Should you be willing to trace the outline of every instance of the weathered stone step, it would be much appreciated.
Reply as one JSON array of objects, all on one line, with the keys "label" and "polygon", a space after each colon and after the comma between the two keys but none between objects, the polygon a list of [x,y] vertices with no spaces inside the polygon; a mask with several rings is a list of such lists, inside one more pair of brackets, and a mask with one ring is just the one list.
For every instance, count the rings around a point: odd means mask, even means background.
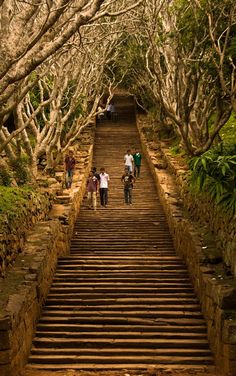
[{"label": "weathered stone step", "polygon": [[185,268],[180,265],[175,267],[176,266],[170,265],[166,266],[158,265],[143,265],[142,269],[140,265],[128,265],[130,264],[124,265],[121,264],[117,265],[105,265],[88,264],[84,265],[77,266],[73,269],[67,268],[66,270],[64,269],[58,269],[58,273],[62,272],[65,273],[76,273],[76,271],[83,271],[86,267],[86,272],[88,273],[93,271],[95,272],[96,271],[100,273],[105,273],[106,271],[112,273],[121,272],[121,271],[129,273],[149,273],[147,272],[154,273],[158,273],[158,271],[160,271],[164,274],[173,273],[179,272],[186,273],[186,272]]},{"label": "weathered stone step", "polygon": [[[93,363],[83,363],[78,364],[74,363],[58,364],[57,362],[54,364],[49,364],[42,361],[42,364],[32,363],[26,367],[30,370],[38,369],[39,370],[66,370],[71,369],[75,370],[98,371],[110,371],[137,370],[147,370],[147,363],[137,363],[133,364],[129,363],[125,363],[117,364],[112,363],[112,359],[105,364]],[[162,370],[164,368],[169,371],[171,365],[174,368],[172,369],[181,371],[185,370],[185,372],[189,365],[190,371],[199,369],[202,370],[202,366],[208,364],[212,365],[213,361],[211,357],[202,359],[202,356],[198,357],[193,356],[192,358],[180,357],[174,359],[172,355],[168,357],[166,356],[160,356],[158,360],[156,357],[156,363],[153,365],[161,365]]]},{"label": "weathered stone step", "polygon": [[52,301],[55,301],[55,305],[63,305],[61,306],[70,305],[87,305],[85,306],[94,305],[100,305],[123,304],[127,305],[132,304],[137,304],[139,305],[146,304],[150,306],[155,305],[160,305],[171,306],[181,304],[183,305],[193,303],[197,303],[198,301],[194,296],[189,294],[184,296],[179,296],[179,294],[175,297],[168,295],[167,297],[165,294],[165,300],[163,300],[164,295],[156,294],[150,298],[147,298],[147,296],[141,297],[140,296],[136,297],[119,297],[111,298],[107,297],[97,298],[93,295],[93,297],[90,296],[86,298],[76,299],[71,298],[66,301],[60,299],[59,303],[57,299],[51,299],[46,301],[46,305],[54,305]]},{"label": "weathered stone step", "polygon": [[[133,229],[126,225],[125,226],[121,228],[118,226],[114,227],[114,228],[108,225],[109,226],[107,226],[103,228],[102,227],[98,228],[96,232],[97,232],[98,236],[104,236],[104,235],[108,236],[108,237],[112,235],[110,231],[115,229],[114,236],[120,237],[119,236],[123,237],[130,235],[135,237],[136,235],[137,237],[141,236],[145,238],[147,234],[153,237],[160,238],[163,236],[163,238],[172,239],[170,235],[169,234],[165,234],[165,229],[160,229],[154,225],[153,228],[149,228],[148,232],[145,228],[145,224],[141,229],[141,226],[137,226],[136,229],[142,230],[144,232],[143,234],[139,234],[139,232],[137,235],[133,233]],[[88,223],[91,227],[88,229],[86,225],[84,228],[76,229],[74,235],[75,237],[79,235],[86,236],[88,236],[96,230],[95,225],[95,224]]]},{"label": "weathered stone step", "polygon": [[143,244],[145,245],[138,245],[134,243],[132,244],[125,244],[125,240],[123,244],[114,244],[114,245],[110,243],[104,244],[95,245],[90,245],[86,242],[79,244],[72,242],[71,246],[72,254],[74,254],[74,251],[77,250],[77,253],[84,250],[98,251],[102,251],[106,250],[109,251],[116,250],[116,252],[120,251],[125,249],[127,253],[128,252],[136,250],[139,250],[145,252],[145,251],[154,250],[166,252],[172,252],[173,254],[173,249],[172,247],[167,245],[161,244],[157,246],[153,244],[154,245]]},{"label": "weathered stone step", "polygon": [[109,316],[118,317],[122,315],[126,316],[129,315],[132,317],[140,316],[138,317],[159,317],[160,313],[162,313],[164,317],[170,317],[167,314],[173,317],[177,315],[187,317],[193,317],[197,318],[200,317],[199,310],[199,306],[185,306],[187,305],[179,306],[175,305],[171,306],[149,307],[142,307],[138,309],[134,307],[124,306],[96,306],[96,308],[93,306],[79,306],[79,305],[72,309],[69,306],[69,309],[65,306],[58,309],[52,309],[45,307],[43,311],[43,315],[48,316],[53,315],[56,317],[60,317],[64,315],[68,315],[69,317],[82,316],[89,314],[93,315],[97,313],[97,314],[105,316]]},{"label": "weathered stone step", "polygon": [[80,270],[79,276],[77,272],[70,271],[64,272],[56,272],[55,275],[54,280],[64,278],[68,281],[71,280],[77,280],[81,278],[90,277],[95,278],[97,275],[97,278],[113,278],[113,280],[117,280],[117,278],[145,278],[147,277],[152,278],[159,277],[175,279],[176,278],[186,277],[187,275],[186,270],[182,270],[177,273],[174,271],[163,271],[158,271],[158,275],[156,272],[150,272],[150,273],[142,271],[135,271],[135,273],[131,270],[132,271],[122,270],[124,271],[119,270],[114,273],[114,269],[113,271],[108,270],[103,272],[99,271],[96,275],[95,271],[86,271]]},{"label": "weathered stone step", "polygon": [[64,204],[69,204],[71,200],[71,196],[69,195],[56,195],[54,199],[55,203],[63,204],[66,205]]},{"label": "weathered stone step", "polygon": [[[118,282],[113,280],[113,285],[117,288],[133,288],[133,287],[137,288],[141,287],[142,288],[155,288],[170,289],[171,287],[180,289],[182,287],[187,288],[191,288],[192,290],[192,285],[189,283],[179,283],[175,281],[166,283],[162,282],[164,281],[154,282],[154,281],[147,283],[149,282],[122,282],[124,281]],[[111,281],[105,282],[100,282],[102,281],[96,282],[97,281],[89,282],[90,281],[84,282],[78,282],[78,281],[75,283],[65,283],[62,287],[61,283],[53,283],[50,291],[53,292],[58,291],[63,291],[67,293],[74,292],[75,292],[77,288],[83,288],[85,287],[92,288],[96,285],[96,288],[110,288]],[[80,290],[77,291],[80,292]]]},{"label": "weathered stone step", "polygon": [[[128,255],[134,257],[132,258],[144,257],[148,259],[149,257],[152,258],[155,256],[164,258],[167,257],[171,258],[172,257],[176,257],[173,250],[162,251],[158,250],[157,249],[152,247],[152,248],[144,250],[135,250],[129,251]],[[86,257],[90,257],[97,256],[101,258],[105,257],[114,257],[114,252],[111,250],[97,250],[99,251],[91,250],[83,250],[85,251],[81,251],[77,254],[72,254],[68,257],[77,258],[81,256],[81,258]],[[128,254],[127,253],[124,249],[116,252],[116,256],[117,255],[121,257]]]},{"label": "weathered stone step", "polygon": [[70,281],[66,280],[62,286],[61,281],[56,278],[53,283],[52,287],[77,287],[79,283],[79,285],[88,285],[95,282],[97,286],[109,285],[112,283],[114,286],[122,284],[122,285],[126,284],[131,285],[129,284],[136,285],[141,285],[145,286],[150,284],[166,284],[169,286],[177,286],[179,285],[192,286],[188,279],[180,279],[182,278],[177,279],[163,278],[164,279],[158,278],[150,278],[144,281],[140,278],[130,277],[132,278],[115,278],[117,279],[111,278],[104,278],[98,282],[96,275],[92,278],[86,277],[79,278],[78,276],[75,281],[71,280]]},{"label": "weathered stone step", "polygon": [[[87,355],[91,354],[96,355],[94,354],[106,356],[118,354],[124,352],[124,348],[116,348],[118,349],[110,348],[98,348],[100,349],[92,348],[85,348],[57,349],[59,348],[53,349],[48,348],[46,349],[40,348],[38,350],[39,354],[43,356],[56,355]],[[159,349],[150,349],[146,348],[145,353],[149,356],[155,356],[159,355],[168,356],[183,356],[183,350],[178,348],[174,349],[167,349],[163,348]],[[126,355],[130,355],[137,356],[143,355],[143,349],[139,348],[127,348],[126,351]],[[202,350],[203,349],[194,349],[196,355],[204,357],[207,356],[211,356],[210,351],[206,349]],[[189,357],[193,357],[192,349],[184,349],[184,356]],[[35,354],[37,352],[37,349],[33,347],[32,350],[32,354]]]},{"label": "weathered stone step", "polygon": [[[155,239],[151,239],[149,238],[140,240],[141,239],[132,239],[127,236],[123,238],[117,239],[104,239],[100,238],[96,241],[89,241],[89,236],[76,236],[71,243],[74,246],[88,246],[88,241],[90,244],[90,248],[97,247],[108,247],[106,246],[115,247],[119,247],[123,248],[125,243],[125,248],[131,247],[139,249],[140,248],[156,246],[157,240]],[[173,249],[172,241],[168,239],[162,239],[158,240],[158,247]]]},{"label": "weathered stone step", "polygon": [[163,341],[162,339],[158,339],[148,338],[149,339],[142,338],[142,342],[140,339],[119,339],[113,338],[112,340],[103,338],[95,339],[91,338],[87,339],[77,338],[79,339],[63,338],[54,338],[53,341],[49,338],[35,337],[33,341],[34,345],[45,348],[47,347],[52,348],[62,348],[62,346],[66,348],[74,347],[76,346],[77,348],[86,346],[87,347],[91,347],[108,346],[113,348],[120,347],[126,348],[126,346],[134,346],[138,348],[162,348],[169,348],[176,349],[174,348],[189,349],[208,349],[209,347],[208,343],[206,339],[196,339],[193,341],[190,339],[170,339],[167,341]]},{"label": "weathered stone step", "polygon": [[[32,363],[42,363],[44,362],[52,364],[76,364],[91,363],[106,364],[111,362],[111,356],[93,355],[92,357],[89,355],[60,355],[56,356],[44,355],[41,354],[41,356],[33,355],[30,358]],[[135,365],[141,362],[145,364],[160,364],[163,360],[163,356],[161,353],[160,355],[146,356],[140,355],[137,357],[126,355],[112,355],[112,360],[113,364],[124,364],[124,362]],[[192,351],[192,355],[187,356],[183,353],[176,355],[176,360],[174,354],[171,354],[173,359],[169,356],[164,356],[165,360],[165,364],[169,362],[171,365],[174,361],[180,362],[181,358],[181,363],[194,364],[196,361],[196,357],[194,360],[190,358],[195,354]],[[208,351],[204,356],[203,350],[199,356],[198,364],[212,364],[212,359]]]},{"label": "weathered stone step", "polygon": [[103,255],[103,258],[101,262],[101,256],[88,256],[84,257],[78,253],[77,260],[75,256],[73,260],[66,259],[68,260],[59,260],[58,265],[58,266],[63,267],[73,267],[73,265],[80,265],[85,263],[89,265],[91,263],[95,264],[104,263],[114,263],[119,262],[132,264],[136,263],[138,264],[142,261],[143,263],[150,264],[154,262],[158,264],[159,265],[184,265],[183,261],[179,258],[171,259],[169,256],[169,259],[165,259],[160,256],[152,257],[142,257],[142,255],[133,255],[132,257],[128,256],[117,256],[113,257],[110,255]]},{"label": "weathered stone step", "polygon": [[192,333],[194,334],[186,333],[160,333],[159,331],[155,332],[136,332],[131,330],[124,332],[119,331],[119,332],[115,331],[105,332],[83,332],[79,330],[77,332],[69,331],[48,330],[42,326],[39,331],[39,328],[36,333],[36,337],[41,338],[45,337],[50,338],[54,337],[57,338],[83,338],[87,339],[94,338],[100,338],[101,336],[104,338],[111,338],[138,339],[142,340],[144,338],[149,339],[147,338],[151,338],[161,339],[164,341],[169,341],[169,339],[193,339],[191,340],[205,339],[205,333]]},{"label": "weathered stone step", "polygon": [[[61,293],[57,299],[49,297],[46,302],[45,307],[50,306],[50,310],[52,305],[56,307],[62,307],[59,309],[65,309],[66,306],[71,308],[72,304],[74,306],[73,311],[76,312],[75,305],[70,303],[78,302],[77,306],[80,311],[84,305],[88,309],[92,309],[94,312],[94,305],[102,310],[106,309],[113,310],[121,310],[123,309],[128,310],[129,307],[131,310],[140,311],[143,307],[149,311],[154,311],[152,310],[160,311],[170,309],[171,307],[177,309],[185,311],[194,311],[198,308],[199,311],[199,303],[197,299],[191,299],[191,298],[183,300],[176,297],[167,299],[162,304],[161,299],[156,299],[152,302],[145,297],[140,297],[138,301],[134,301],[133,297],[127,298],[109,299],[85,299],[85,303],[83,299],[72,299],[62,304],[57,300],[61,300]],[[52,300],[56,302],[56,305],[52,304]]]},{"label": "weathered stone step", "polygon": [[99,332],[108,333],[112,331],[117,333],[122,332],[130,332],[134,331],[139,332],[150,332],[169,333],[178,334],[182,333],[187,335],[202,334],[206,334],[206,326],[204,322],[202,325],[179,325],[167,323],[168,324],[161,323],[160,325],[156,325],[152,323],[152,325],[148,325],[144,323],[140,324],[133,324],[113,325],[105,324],[107,325],[91,324],[83,324],[75,323],[71,324],[67,323],[58,325],[57,323],[48,323],[46,322],[42,323],[40,322],[37,327],[38,331],[46,329],[53,331],[75,331],[88,332],[86,333],[92,332],[96,333]]},{"label": "weathered stone step", "polygon": [[72,256],[60,258],[58,261],[58,265],[74,265],[77,263],[83,263],[85,259],[87,263],[91,260],[95,262],[97,261],[102,262],[116,262],[120,260],[125,261],[139,262],[140,261],[150,262],[157,261],[163,263],[163,262],[174,263],[183,263],[182,259],[176,256],[177,255],[169,256],[160,256],[155,254],[146,256],[148,255],[141,253],[143,254],[137,254],[135,258],[132,256],[126,254],[120,255],[115,254],[115,258],[113,254],[103,255],[102,259],[101,261],[101,256],[95,254],[93,255],[89,254],[85,255]]},{"label": "weathered stone step", "polygon": [[182,293],[178,294],[173,299],[173,293],[170,298],[170,294],[162,293],[157,293],[153,293],[145,294],[146,295],[140,298],[140,294],[136,294],[138,295],[133,297],[129,294],[110,294],[105,297],[104,298],[104,294],[93,294],[92,296],[87,294],[80,294],[80,299],[76,299],[70,295],[66,301],[61,298],[61,295],[59,295],[55,298],[50,297],[47,301],[47,305],[78,305],[82,304],[81,302],[85,301],[87,304],[93,301],[97,304],[100,302],[104,302],[106,297],[108,302],[114,301],[115,302],[133,302],[134,300],[140,302],[148,302],[152,300],[157,303],[164,299],[170,302],[174,301],[178,299],[181,301],[187,299],[189,300],[194,299],[194,293]]},{"label": "weathered stone step", "polygon": [[[80,309],[77,312],[76,310],[70,311],[62,311],[58,312],[58,317],[68,314],[69,318],[76,317],[79,321],[81,318],[85,318],[89,315],[91,317],[95,315],[100,316],[102,315],[103,318],[130,317],[155,318],[153,319],[160,318],[164,319],[167,318],[173,318],[178,317],[191,318],[198,319],[198,318],[202,319],[202,314],[198,311],[178,310],[173,307],[173,311],[167,311],[165,306],[165,309],[153,310],[150,309],[146,310],[132,310],[123,309],[118,312],[115,310],[108,310],[102,309],[98,310],[94,309],[88,309],[84,308],[84,310]],[[52,315],[57,318],[57,312],[53,310]],[[43,319],[47,320],[47,317],[51,317],[45,315]]]},{"label": "weathered stone step", "polygon": [[175,261],[171,262],[172,261],[165,262],[161,262],[159,263],[155,260],[149,260],[145,259],[141,260],[123,260],[119,259],[107,260],[105,258],[101,261],[100,259],[100,262],[97,260],[92,259],[88,260],[74,261],[74,266],[70,263],[60,263],[58,266],[58,270],[76,270],[77,268],[81,268],[81,266],[86,267],[90,269],[94,267],[104,267],[108,266],[112,268],[117,267],[119,268],[122,261],[122,268],[125,267],[134,267],[140,269],[139,267],[142,266],[146,268],[146,266],[150,266],[155,267],[155,264],[158,268],[159,270],[161,267],[166,268],[164,267],[170,268],[171,266],[175,266],[177,270],[182,269],[184,269],[184,265],[180,262]]},{"label": "weathered stone step", "polygon": [[[150,247],[148,248],[144,247],[142,248],[137,250],[133,249],[130,249],[128,253],[130,255],[134,255],[135,258],[138,253],[140,254],[154,254],[166,256],[171,256],[174,254],[174,250],[169,248],[164,249],[162,246],[162,248]],[[71,256],[76,257],[80,255],[84,255],[91,254],[89,255],[97,254],[104,255],[114,253],[113,249],[111,248],[106,247],[105,249],[82,249],[78,250],[78,247],[73,246],[75,247],[71,247]],[[120,254],[125,253],[127,254],[127,251],[123,249],[118,249],[120,250],[116,250],[116,254]]]},{"label": "weathered stone step", "polygon": [[[143,287],[141,286],[136,287],[136,286],[125,287],[120,285],[116,287],[114,292],[114,286],[110,287],[106,286],[98,286],[92,285],[94,286],[79,286],[75,288],[51,288],[49,296],[54,298],[57,296],[61,298],[66,295],[72,293],[74,298],[79,297],[81,293],[91,293],[89,292],[98,293],[106,293],[108,294],[113,293],[117,293],[121,294],[126,293],[133,293],[144,294],[150,291],[150,287],[148,286]],[[194,293],[193,287],[164,287],[160,285],[158,288],[158,292],[161,293],[170,294],[174,295],[180,293]],[[157,287],[152,285],[152,289],[155,291]]]},{"label": "weathered stone step", "polygon": [[157,245],[139,245],[133,244],[127,245],[124,240],[124,244],[114,245],[107,243],[109,244],[105,244],[97,245],[95,244],[92,246],[85,242],[81,244],[77,244],[73,243],[71,245],[71,252],[73,255],[80,252],[84,250],[97,251],[104,251],[104,250],[117,252],[123,249],[124,251],[124,249],[128,252],[135,250],[139,250],[145,252],[145,251],[154,250],[166,252],[173,252],[173,251],[172,247],[163,245],[155,246]]},{"label": "weathered stone step", "polygon": [[[117,228],[114,235],[110,232],[112,228],[108,227],[103,229],[101,228],[97,230],[97,234],[98,238],[106,236],[106,238],[110,239],[111,241],[114,239],[121,239],[128,236],[131,236],[136,240],[148,238],[146,239],[152,239],[156,240],[158,239],[166,240],[171,240],[173,239],[162,230],[155,229],[151,230],[145,232],[145,234],[133,234],[133,229],[129,229],[125,227],[121,229]],[[85,229],[76,230],[74,234],[74,238],[72,239],[80,238],[78,239],[84,238],[89,239],[89,238],[94,230],[83,228]]]},{"label": "weathered stone step", "polygon": [[80,317],[81,318],[75,317],[62,317],[42,316],[39,321],[42,325],[42,323],[56,323],[59,325],[64,324],[90,324],[95,325],[93,324],[116,325],[129,325],[133,324],[138,325],[157,325],[158,323],[161,325],[179,325],[180,327],[185,326],[194,326],[198,325],[201,326],[205,324],[204,319],[200,317],[201,318],[171,317],[164,317],[152,319],[147,318],[133,317],[107,317],[105,318],[100,316]]},{"label": "weathered stone step", "polygon": [[[91,242],[91,244],[88,244],[88,239],[84,239],[83,238],[79,239],[74,239],[71,243],[71,247],[77,247],[79,253],[80,247],[81,249],[90,248],[95,249],[107,247],[109,246],[110,249],[121,249],[125,247],[125,249],[133,248],[133,250],[142,248],[143,249],[152,248],[150,247],[156,248],[156,242],[154,241],[150,241],[150,239],[148,245],[146,240],[146,243],[145,240],[141,242],[138,239],[138,243],[137,245],[137,240],[126,239],[122,239],[115,241],[103,240],[96,242]],[[172,244],[172,243],[167,240],[166,242],[164,241],[160,241],[159,246],[159,248],[169,249],[173,249]]]},{"label": "weathered stone step", "polygon": [[[69,302],[64,302],[64,304],[57,301],[53,304],[52,300],[47,300],[44,308],[43,312],[50,311],[58,311],[62,310],[63,311],[67,310],[70,312],[71,310],[75,311],[75,310],[85,306],[92,307],[97,306],[95,308],[101,305],[114,309],[116,309],[116,305],[122,304],[124,310],[127,306],[134,307],[136,302],[132,298],[128,299],[124,299],[120,298],[119,300],[111,299],[106,300],[104,299],[88,299],[86,300],[82,299],[78,301],[76,305]],[[192,302],[192,304],[198,304],[198,302],[193,299],[186,299],[182,301],[181,299],[176,299],[170,298],[169,300],[165,300],[164,304],[162,303],[163,310],[165,306],[166,310],[170,308],[174,305],[179,306],[183,308],[188,305]],[[144,298],[139,300],[140,307],[147,305],[150,309],[154,306],[155,308],[161,304],[161,299],[157,300],[153,303]]]},{"label": "weathered stone step", "polygon": [[60,288],[56,287],[52,287],[50,291],[50,297],[66,295],[67,294],[73,293],[74,298],[79,294],[84,292],[88,292],[92,291],[100,293],[101,292],[114,292],[114,290],[121,292],[129,292],[134,293],[132,292],[144,293],[152,289],[156,290],[157,288],[161,293],[165,292],[166,293],[170,292],[174,294],[181,292],[188,292],[192,293],[194,291],[191,285],[187,286],[174,286],[170,287],[167,283],[167,285],[162,284],[162,283],[154,285],[155,284],[145,284],[147,285],[139,284],[141,285],[133,284],[124,284],[123,283],[115,284],[114,282],[113,287],[110,287],[110,284],[105,284],[97,283],[91,284],[85,283],[87,284],[80,284],[79,286],[72,288],[64,288],[63,286]]}]

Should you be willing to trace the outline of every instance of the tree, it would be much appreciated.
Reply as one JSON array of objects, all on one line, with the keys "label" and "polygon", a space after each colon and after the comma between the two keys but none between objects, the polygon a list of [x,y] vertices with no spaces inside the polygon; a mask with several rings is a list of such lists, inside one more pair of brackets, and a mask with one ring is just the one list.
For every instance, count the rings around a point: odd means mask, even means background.
[{"label": "tree", "polygon": [[[115,59],[116,53],[115,47],[120,26],[116,21],[107,24],[106,18],[111,17],[115,18],[136,6],[140,1],[126,8],[126,0],[115,5],[110,1],[104,1],[103,5],[93,18],[93,23],[80,26],[80,32],[71,36],[69,40],[64,39],[64,44],[49,57],[29,75],[25,77],[14,83],[17,93],[16,98],[10,95],[2,112],[3,119],[10,110],[14,111],[15,125],[17,129],[10,133],[4,125],[0,130],[0,138],[1,142],[0,151],[5,150],[10,160],[14,160],[22,154],[27,153],[33,175],[37,176],[37,165],[39,156],[46,155],[47,168],[53,168],[67,148],[75,141],[82,129],[91,123],[91,119],[96,115],[97,104],[104,91],[111,86],[112,76],[107,81],[103,77],[105,68],[111,59]],[[67,16],[59,11],[59,19],[65,17]],[[112,3],[111,13],[108,12],[108,7]],[[56,38],[57,34],[53,28],[53,34]],[[58,33],[64,33],[63,27]],[[48,18],[52,11],[50,7]],[[42,15],[40,11],[40,22]],[[68,29],[68,24],[64,27]],[[86,11],[90,8],[85,7]],[[56,29],[57,22],[54,26]]]},{"label": "tree", "polygon": [[[232,94],[229,101],[229,95],[225,95],[225,90],[221,82],[221,73],[217,74],[213,61],[223,60],[220,67],[226,66],[226,53],[218,56],[218,60],[210,39],[210,28],[207,21],[208,17],[207,11],[193,1],[165,1],[150,0],[146,5],[144,14],[139,15],[142,23],[136,36],[136,45],[141,46],[137,60],[142,69],[135,68],[131,74],[135,80],[140,92],[147,92],[150,99],[160,108],[159,113],[162,117],[158,120],[166,123],[171,121],[179,135],[183,146],[189,155],[200,155],[210,148],[220,130],[228,120],[232,110]],[[218,23],[232,25],[232,20],[235,16],[235,12],[231,10],[230,16],[226,13],[224,3],[218,13],[219,17]],[[232,87],[234,73],[232,64],[232,75],[224,75],[226,86]],[[230,86],[229,76],[232,80]]]}]

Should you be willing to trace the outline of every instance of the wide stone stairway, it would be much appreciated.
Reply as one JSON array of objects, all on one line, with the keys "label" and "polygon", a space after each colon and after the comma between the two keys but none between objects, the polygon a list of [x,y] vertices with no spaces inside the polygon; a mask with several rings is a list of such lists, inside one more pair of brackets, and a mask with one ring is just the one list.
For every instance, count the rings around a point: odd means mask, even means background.
[{"label": "wide stone stairway", "polygon": [[94,150],[94,164],[97,168],[104,167],[110,176],[109,203],[106,208],[98,206],[97,211],[89,210],[85,198],[78,217],[71,243],[71,252],[69,256],[60,258],[52,286],[38,324],[29,361],[29,367],[44,369],[114,370],[125,369],[146,369],[151,365],[191,366],[195,367],[214,363],[208,344],[205,323],[185,265],[182,259],[176,255],[163,210],[160,204],[152,176],[144,156],[141,171],[141,178],[136,181],[133,193],[133,206],[124,205],[121,177],[124,170],[123,157],[127,149],[141,148],[139,136],[135,123],[133,106],[127,97],[119,97],[116,104],[118,115],[117,121],[104,121],[97,126]]}]

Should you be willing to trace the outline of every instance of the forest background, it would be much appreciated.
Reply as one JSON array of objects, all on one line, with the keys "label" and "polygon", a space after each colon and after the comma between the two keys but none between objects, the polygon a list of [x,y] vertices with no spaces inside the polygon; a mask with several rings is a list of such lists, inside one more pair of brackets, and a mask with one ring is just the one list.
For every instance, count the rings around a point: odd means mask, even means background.
[{"label": "forest background", "polygon": [[167,140],[172,154],[184,159],[189,166],[189,183],[195,191],[204,191],[225,214],[235,218],[236,208],[236,46],[236,3],[230,0],[86,0],[40,0],[34,1],[0,0],[0,217],[5,221],[15,210],[19,210],[18,202],[25,199],[30,191],[37,192],[39,177],[43,175],[45,180],[52,175],[56,167],[63,159],[65,154],[79,138],[81,132],[92,123],[99,113],[99,104],[106,108],[116,87],[124,89],[134,96],[138,107],[143,109],[151,121],[149,136],[156,140]]}]

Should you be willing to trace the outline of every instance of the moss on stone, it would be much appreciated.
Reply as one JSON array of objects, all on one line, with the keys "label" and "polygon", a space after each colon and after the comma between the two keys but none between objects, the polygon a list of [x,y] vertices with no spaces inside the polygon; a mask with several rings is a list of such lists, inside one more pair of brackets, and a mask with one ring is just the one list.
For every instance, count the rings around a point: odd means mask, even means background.
[{"label": "moss on stone", "polygon": [[19,219],[28,215],[28,204],[30,200],[42,200],[46,199],[44,194],[35,190],[31,187],[18,188],[14,187],[6,187],[0,186],[0,231],[10,222],[17,222]]}]

